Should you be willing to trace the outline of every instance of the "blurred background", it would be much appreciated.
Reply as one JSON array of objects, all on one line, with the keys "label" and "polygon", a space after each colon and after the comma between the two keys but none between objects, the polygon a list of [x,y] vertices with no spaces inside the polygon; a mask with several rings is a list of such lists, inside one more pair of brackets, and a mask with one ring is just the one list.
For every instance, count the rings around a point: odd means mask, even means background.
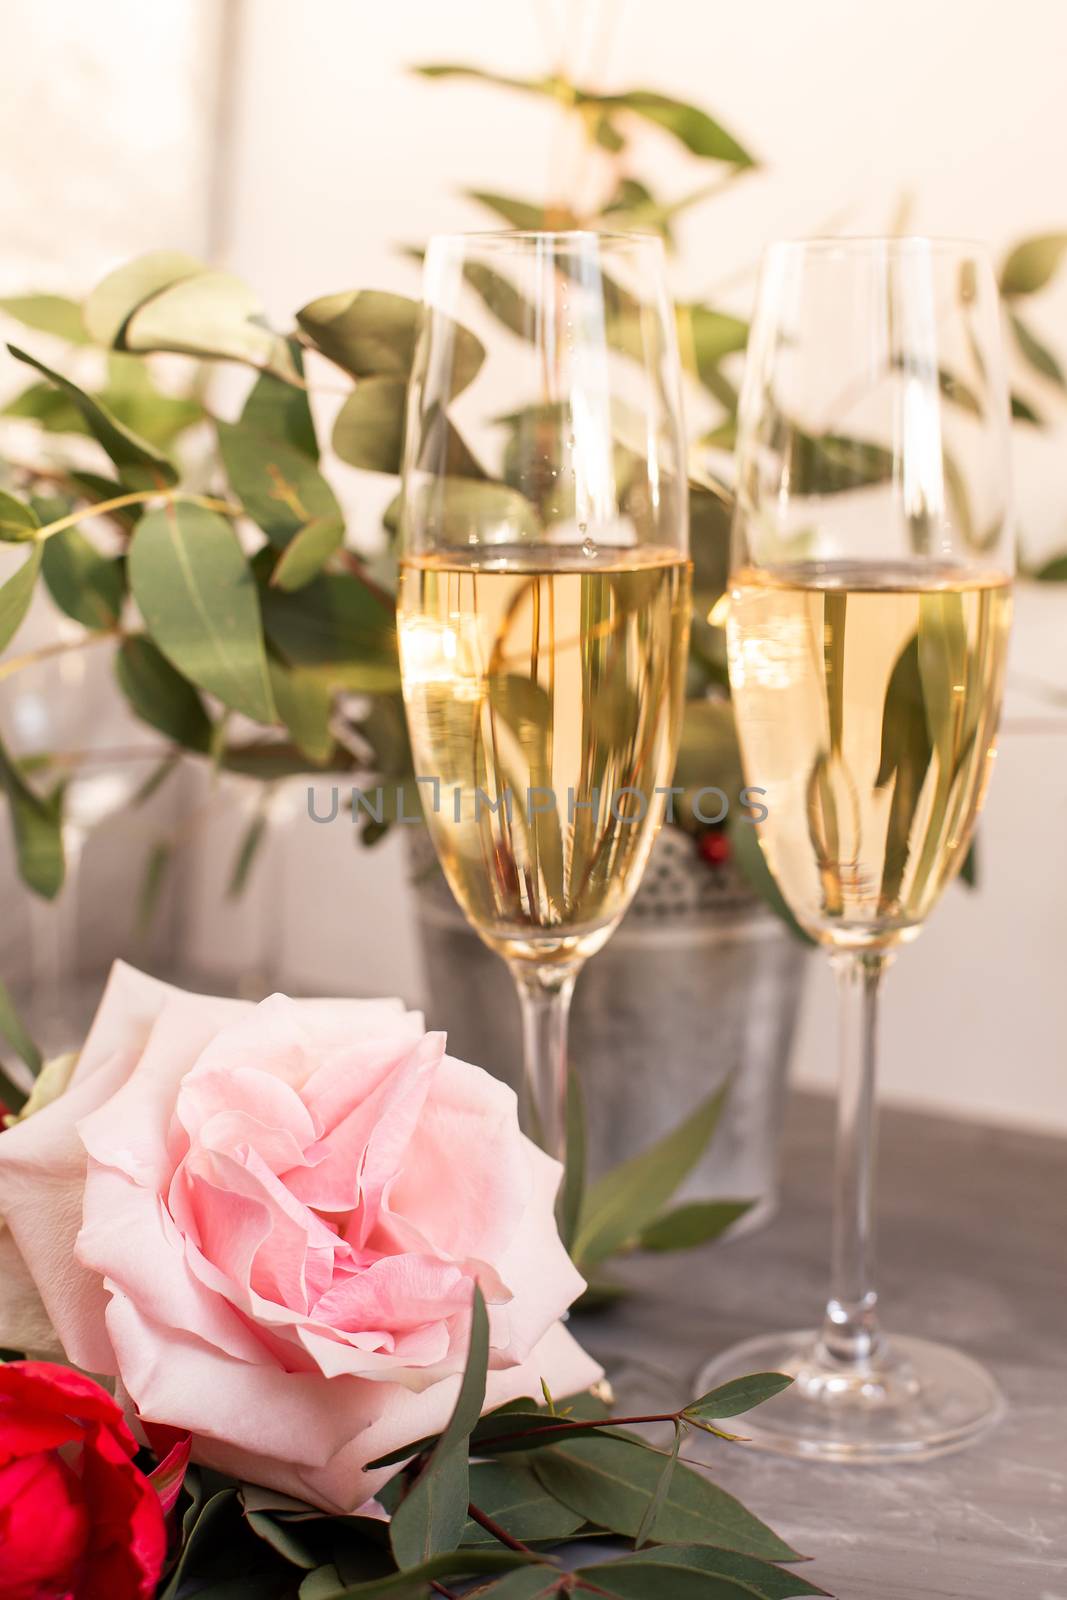
[{"label": "blurred background", "polygon": [[[312,297],[358,286],[418,294],[418,265],[403,251],[433,232],[495,225],[469,191],[501,193],[578,208],[603,188],[609,151],[592,153],[553,98],[474,80],[417,76],[418,65],[456,61],[504,77],[562,76],[596,90],[652,89],[710,110],[760,164],[716,182],[664,132],[646,124],[630,131],[626,170],[666,201],[716,189],[676,215],[675,292],[747,316],[761,247],[776,236],[907,231],[987,237],[999,261],[1019,239],[1067,230],[1067,121],[1062,113],[1067,10],[1034,0],[982,12],[963,0],[906,0],[874,10],[839,0],[729,7],[701,0],[521,0],[505,9],[486,0],[411,0],[373,9],[350,0],[170,0],[7,2],[0,26],[10,73],[0,108],[0,295],[47,291],[78,297],[126,257],[167,246],[229,268],[254,285],[279,327]],[[981,827],[979,887],[952,887],[921,940],[894,969],[885,1045],[884,1098],[1067,1132],[1067,984],[1067,595],[1060,584],[1021,583],[1001,758]],[[49,948],[60,975],[75,963],[91,988],[111,952],[255,993],[266,987],[427,996],[405,841],[395,833],[366,850],[345,827],[310,827],[300,786],[282,791],[265,816],[266,845],[240,900],[221,894],[247,822],[249,799],[236,779],[210,789],[195,775],[134,815],[87,802],[85,872],[66,949]],[[1019,383],[1043,425],[1016,428],[1018,531],[1032,568],[1067,547],[1067,399],[1060,381],[1029,369]],[[826,963],[810,959],[791,1054],[795,1082],[829,1088],[835,1071],[834,998]],[[17,881],[9,848],[0,863],[0,971],[13,986],[27,981],[30,952],[51,938]],[[374,554],[392,482],[331,465],[353,545]],[[171,875],[150,941],[133,924],[158,828],[182,828],[182,871]],[[109,728],[109,686],[91,662],[73,684],[80,732],[124,750],[130,730]],[[1067,269],[1031,298],[1025,314],[1045,346],[1067,356]],[[63,625],[40,599],[28,624],[30,645],[58,638]],[[326,437],[337,396],[312,384],[312,403]],[[15,393],[24,377],[0,360],[0,399]],[[702,1046],[716,1052],[714,995]],[[25,447],[8,422],[0,455]],[[55,679],[31,716],[54,711]]]}]

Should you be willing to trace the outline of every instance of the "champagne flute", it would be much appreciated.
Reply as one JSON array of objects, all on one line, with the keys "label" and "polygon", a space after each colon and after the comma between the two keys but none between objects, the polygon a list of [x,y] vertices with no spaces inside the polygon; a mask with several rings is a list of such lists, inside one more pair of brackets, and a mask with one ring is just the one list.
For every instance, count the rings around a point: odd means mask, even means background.
[{"label": "champagne flute", "polygon": [[574,982],[584,961],[605,944],[636,890],[664,811],[680,730],[689,619],[687,492],[678,359],[661,242],[650,235],[502,232],[435,237],[425,256],[423,325],[414,361],[407,412],[398,624],[401,671],[415,766],[428,828],[451,889],[474,930],[508,963],[516,981],[524,1019],[524,1126],[550,1153],[562,1157],[565,1140],[567,1015]]},{"label": "champagne flute", "polygon": [[859,1461],[931,1456],[969,1441],[996,1418],[1003,1403],[993,1379],[970,1358],[926,1339],[886,1337],[879,1327],[873,1261],[876,1044],[883,975],[901,947],[912,942],[966,855],[993,763],[1010,622],[1013,549],[1010,512],[1009,417],[995,280],[983,247],[949,241],[904,238],[809,241],[773,245],[765,258],[742,395],[728,633],[729,667],[747,781],[766,790],[760,840],[768,866],[797,921],[827,950],[841,990],[841,1062],[830,1295],[821,1330],[757,1337],[724,1354],[699,1379],[703,1391],[725,1374],[765,1367],[792,1373],[797,1381],[760,1411],[751,1428],[754,1443],[791,1454]]}]

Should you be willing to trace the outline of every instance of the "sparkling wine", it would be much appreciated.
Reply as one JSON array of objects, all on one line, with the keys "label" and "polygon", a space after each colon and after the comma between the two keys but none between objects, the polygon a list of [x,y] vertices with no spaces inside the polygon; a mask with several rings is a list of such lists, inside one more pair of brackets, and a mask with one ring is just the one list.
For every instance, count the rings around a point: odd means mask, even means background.
[{"label": "sparkling wine", "polygon": [[747,782],[764,789],[768,817],[759,827],[764,854],[787,903],[803,926],[827,945],[884,947],[913,937],[946,883],[964,860],[994,758],[1011,610],[1011,588],[1007,580],[954,567],[830,564],[763,571],[742,570],[732,580],[728,627],[730,670]]},{"label": "sparkling wine", "polygon": [[453,893],[485,941],[504,955],[561,963],[591,954],[605,942],[635,889],[663,813],[665,796],[654,791],[670,784],[680,725],[689,617],[689,566],[677,553],[653,548],[537,551],[533,566],[520,546],[408,558],[402,566],[398,613],[402,676],[415,762],[430,830]]}]

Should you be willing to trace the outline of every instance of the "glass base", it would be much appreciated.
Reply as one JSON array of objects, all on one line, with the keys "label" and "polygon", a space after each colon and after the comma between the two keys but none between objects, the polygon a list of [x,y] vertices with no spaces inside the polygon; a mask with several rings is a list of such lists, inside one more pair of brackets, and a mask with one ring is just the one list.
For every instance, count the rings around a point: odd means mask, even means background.
[{"label": "glass base", "polygon": [[946,1346],[917,1338],[901,1337],[887,1342],[879,1357],[853,1366],[833,1359],[813,1330],[757,1337],[732,1347],[703,1370],[698,1379],[698,1394],[749,1372],[778,1371],[794,1376],[793,1386],[737,1420],[737,1430],[756,1448],[821,1460],[877,1463],[898,1460],[922,1460],[964,1447],[997,1421],[1004,1411],[1004,1399],[994,1379],[978,1363]]}]

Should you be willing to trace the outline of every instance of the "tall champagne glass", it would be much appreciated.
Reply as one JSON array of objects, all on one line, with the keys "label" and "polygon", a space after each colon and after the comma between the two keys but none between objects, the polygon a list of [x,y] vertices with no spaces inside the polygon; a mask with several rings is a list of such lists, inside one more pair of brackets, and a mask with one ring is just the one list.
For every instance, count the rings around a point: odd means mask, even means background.
[{"label": "tall champagne glass", "polygon": [[728,1352],[699,1380],[703,1390],[721,1373],[772,1367],[795,1374],[796,1383],[761,1410],[751,1430],[756,1443],[785,1452],[845,1461],[926,1456],[961,1445],[996,1418],[1002,1402],[992,1378],[970,1358],[924,1339],[885,1336],[879,1325],[873,1263],[876,1046],[883,976],[900,949],[913,941],[967,852],[993,764],[1010,620],[1013,561],[1008,450],[1009,415],[995,281],[983,248],[945,240],[844,240],[775,244],[766,256],[751,337],[739,425],[738,488],[728,626],[729,666],[747,781],[766,790],[760,840],[768,866],[797,921],[826,949],[841,991],[841,1063],[830,1296],[820,1331],[761,1336]]},{"label": "tall champagne glass", "polygon": [[425,260],[423,325],[414,361],[407,411],[398,628],[403,685],[416,772],[432,840],[455,898],[482,939],[506,960],[517,982],[524,1023],[526,1126],[555,1155],[563,1148],[567,1012],[579,968],[609,938],[637,887],[662,816],[677,749],[689,620],[686,477],[678,360],[660,242],[644,234],[504,233],[434,237]]}]

